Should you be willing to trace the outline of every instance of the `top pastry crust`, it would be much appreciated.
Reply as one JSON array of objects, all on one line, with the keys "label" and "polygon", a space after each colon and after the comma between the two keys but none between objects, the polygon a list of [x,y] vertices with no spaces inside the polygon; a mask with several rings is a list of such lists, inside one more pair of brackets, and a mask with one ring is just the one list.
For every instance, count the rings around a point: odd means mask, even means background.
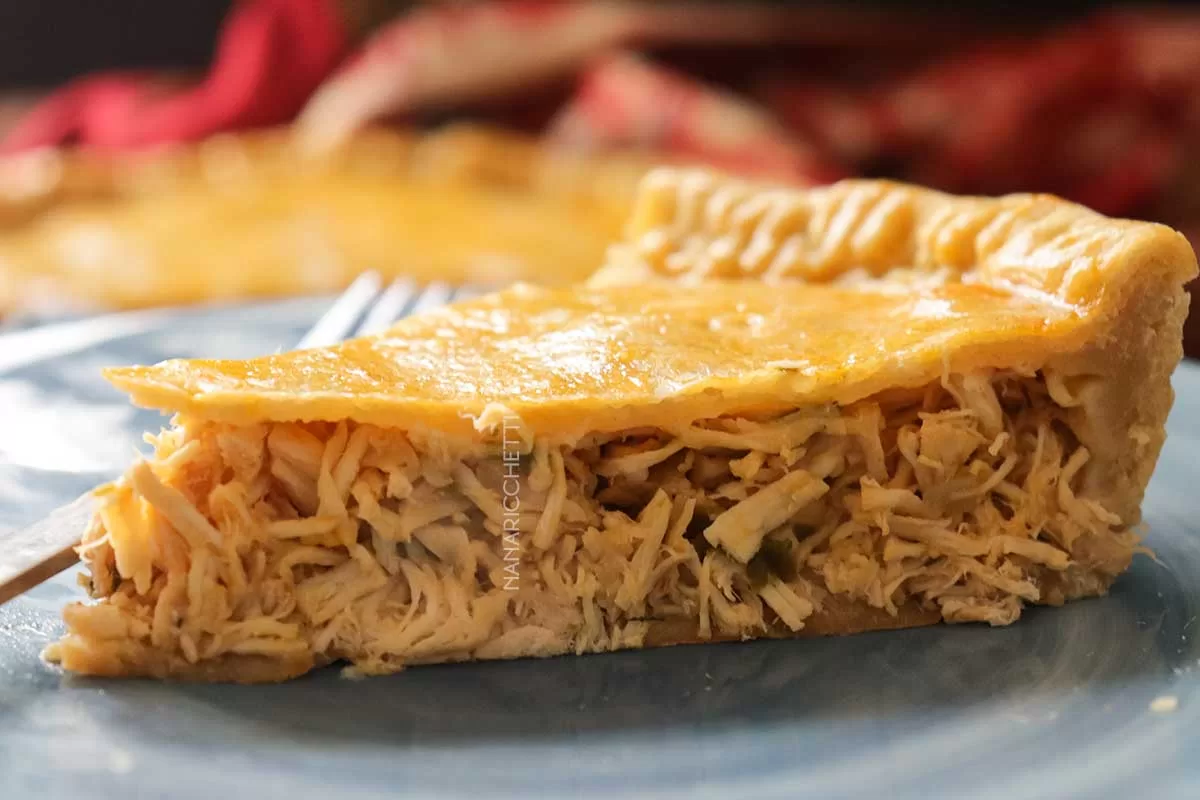
[{"label": "top pastry crust", "polygon": [[835,287],[725,282],[683,287],[649,284],[635,288],[543,288],[524,286],[401,321],[385,335],[354,340],[336,347],[293,352],[245,361],[170,361],[156,366],[112,369],[106,375],[142,405],[231,422],[349,419],[376,424],[419,425],[448,433],[471,434],[472,422],[495,403],[519,415],[537,434],[559,433],[570,439],[591,431],[827,402],[848,403],[886,388],[923,385],[948,370],[963,372],[987,366],[1033,372],[1054,356],[1083,347],[1092,326],[1087,313],[974,284],[888,294]]},{"label": "top pastry crust", "polygon": [[849,180],[810,190],[766,187],[726,178],[701,170],[659,169],[642,180],[623,243],[612,250],[609,262],[591,281],[596,285],[666,278],[686,284],[715,279],[752,279],[764,282],[832,283],[902,290],[948,283],[982,284],[1093,317],[1112,313],[1122,308],[1122,296],[1135,282],[1160,280],[1171,286],[1195,276],[1195,257],[1183,235],[1159,224],[1113,219],[1047,194],[1018,194],[995,198],[954,196],[919,187],[883,181]]},{"label": "top pastry crust", "polygon": [[[242,362],[189,361],[109,371],[110,378],[143,405],[232,421],[347,418],[378,423],[405,422],[463,434],[490,404],[503,404],[539,431],[571,436],[645,420],[695,418],[776,405],[853,401],[888,387],[921,385],[945,372],[987,367],[1033,371],[1112,340],[1126,315],[1163,317],[1162,306],[1185,302],[1180,287],[1196,273],[1196,259],[1183,236],[1160,225],[1109,219],[1052,197],[957,198],[922,189],[879,182],[850,181],[826,189],[762,191],[697,172],[660,172],[647,179],[633,218],[629,239],[589,288],[543,289],[521,287],[401,322],[387,334],[324,350],[290,353]],[[741,274],[762,278],[753,282],[701,282]],[[1138,349],[1138,336],[1126,335],[1115,346]],[[1160,344],[1178,358],[1178,337]],[[668,276],[688,288],[645,281]],[[1079,372],[1094,373],[1096,364],[1078,362]],[[755,259],[766,265],[756,271],[740,266]],[[612,285],[637,280],[637,289]]]}]

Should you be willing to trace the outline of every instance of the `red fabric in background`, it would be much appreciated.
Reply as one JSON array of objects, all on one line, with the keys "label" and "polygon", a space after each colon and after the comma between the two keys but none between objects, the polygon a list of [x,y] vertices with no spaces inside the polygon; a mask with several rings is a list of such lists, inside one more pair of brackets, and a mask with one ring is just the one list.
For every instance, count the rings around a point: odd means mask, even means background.
[{"label": "red fabric in background", "polygon": [[[0,151],[72,143],[106,149],[125,149],[294,120],[304,140],[333,142],[376,120],[398,118],[417,123],[452,109],[475,113],[500,104],[503,119],[548,117],[529,96],[557,84],[561,106],[549,139],[597,147],[640,146],[671,156],[698,157],[734,171],[819,182],[850,174],[879,174],[960,192],[1052,191],[1115,215],[1154,215],[1174,224],[1190,224],[1200,208],[1192,156],[1200,138],[1200,15],[1149,11],[1107,12],[1033,34],[967,36],[979,22],[954,25],[958,35],[928,31],[926,58],[895,61],[896,51],[910,51],[928,17],[743,4],[563,2],[552,0],[514,0],[469,6],[424,5],[387,23],[365,42],[358,58],[346,60],[350,42],[335,0],[241,0],[227,19],[209,75],[189,84],[149,74],[109,73],[81,79],[51,96],[14,128]],[[704,50],[715,75],[711,83],[647,59],[612,58],[618,46]],[[714,55],[739,47],[757,53],[772,42],[791,46],[753,69],[739,70]]]},{"label": "red fabric in background", "polygon": [[561,111],[549,130],[550,141],[582,149],[632,148],[664,153],[710,164],[733,173],[807,185],[832,182],[846,175],[830,158],[784,128],[770,113],[746,98],[708,86],[681,73],[655,65],[631,53],[621,52],[599,59],[583,72],[576,96]]},{"label": "red fabric in background", "polygon": [[332,72],[346,53],[350,39],[333,0],[254,0],[237,5],[223,26],[213,64],[205,77],[192,84],[166,81],[160,76],[141,73],[118,72],[86,77],[67,85],[32,110],[0,144],[0,152],[8,153],[43,146],[76,143],[103,149],[122,149],[197,138],[222,131],[287,122],[292,119],[319,84]]}]

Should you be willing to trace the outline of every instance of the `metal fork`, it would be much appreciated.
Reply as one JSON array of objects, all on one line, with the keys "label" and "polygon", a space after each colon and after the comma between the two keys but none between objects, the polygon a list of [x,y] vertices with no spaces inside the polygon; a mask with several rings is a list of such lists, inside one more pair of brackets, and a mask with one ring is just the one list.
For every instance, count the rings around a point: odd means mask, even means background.
[{"label": "metal fork", "polygon": [[385,287],[379,273],[369,272],[362,275],[352,283],[298,343],[297,349],[326,346],[348,338],[379,333],[401,318],[455,301],[479,295],[489,290],[483,286],[455,286],[440,282],[433,282],[422,287],[411,278],[397,279]]},{"label": "metal fork", "polygon": [[[480,286],[456,287],[443,283],[430,283],[423,287],[410,279],[398,279],[385,287],[380,274],[364,273],[348,287],[298,343],[298,349],[330,345],[347,338],[380,332],[402,317],[483,293],[488,289]],[[29,527],[0,535],[0,603],[4,603],[75,564],[78,559],[76,551],[80,537],[94,511],[94,502],[90,493],[52,512],[45,518]]]}]

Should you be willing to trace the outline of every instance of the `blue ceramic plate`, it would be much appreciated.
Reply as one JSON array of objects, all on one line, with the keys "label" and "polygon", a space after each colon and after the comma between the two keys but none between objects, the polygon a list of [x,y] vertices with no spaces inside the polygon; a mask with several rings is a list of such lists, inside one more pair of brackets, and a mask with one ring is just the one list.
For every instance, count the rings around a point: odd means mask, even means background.
[{"label": "blue ceramic plate", "polygon": [[[1033,609],[1011,628],[943,627],[830,639],[703,646],[548,660],[417,668],[391,677],[349,682],[332,668],[280,686],[243,687],[102,681],[66,677],[39,662],[39,650],[59,633],[58,610],[78,594],[68,573],[0,609],[0,797],[320,798],[383,798],[402,794],[470,796],[882,798],[921,797],[1044,798],[1200,797],[1200,500],[1200,369],[1185,365],[1176,376],[1178,398],[1167,443],[1144,508],[1160,563],[1142,557],[1108,597],[1054,609]],[[162,424],[155,414],[135,411],[97,376],[99,367],[182,356],[250,356],[290,346],[325,306],[323,301],[305,300],[259,306],[146,313],[72,323],[0,336],[0,527],[24,525],[122,469],[141,431]]]}]

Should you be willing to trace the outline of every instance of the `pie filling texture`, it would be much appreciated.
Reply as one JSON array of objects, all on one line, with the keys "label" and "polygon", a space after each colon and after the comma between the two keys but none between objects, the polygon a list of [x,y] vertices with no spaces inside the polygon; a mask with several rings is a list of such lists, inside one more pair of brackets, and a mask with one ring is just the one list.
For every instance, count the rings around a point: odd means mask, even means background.
[{"label": "pie filling texture", "polygon": [[928,620],[1013,622],[1026,602],[1050,602],[1102,592],[1129,563],[1138,538],[1117,515],[1083,489],[1081,475],[1090,458],[1063,413],[1074,401],[1064,385],[1043,375],[973,373],[843,406],[817,406],[757,417],[717,417],[669,429],[647,428],[584,436],[573,448],[514,438],[467,450],[367,424],[283,423],[236,426],[185,418],[157,438],[154,460],[140,463],[103,496],[103,507],[81,548],[98,605],[72,605],[56,656],[69,670],[106,675],[199,673],[235,655],[274,660],[280,679],[340,659],[367,673],[390,672],[412,663],[592,652],[642,646],[667,633],[702,640],[802,632],[832,609],[863,607],[896,617],[902,608],[923,608]]},{"label": "pie filling texture", "polygon": [[[80,547],[94,601],[66,609],[67,635],[46,654],[77,673],[249,681],[282,680],[335,660],[372,675],[430,662],[536,656],[718,640],[853,632],[939,622],[1013,623],[1025,605],[1102,594],[1138,551],[1141,498],[1162,444],[1194,256],[1179,235],[1159,226],[1110,220],[1051,198],[956,199],[911,187],[855,182],[813,192],[757,191],[690,172],[651,177],[629,235],[591,287],[512,290],[408,318],[382,336],[243,362],[190,361],[112,370],[108,377],[140,404],[178,413],[174,425],[154,439],[155,455],[99,491],[100,508]],[[731,269],[756,248],[775,248],[771,270],[741,276]],[[723,281],[691,273],[706,263]]]}]

